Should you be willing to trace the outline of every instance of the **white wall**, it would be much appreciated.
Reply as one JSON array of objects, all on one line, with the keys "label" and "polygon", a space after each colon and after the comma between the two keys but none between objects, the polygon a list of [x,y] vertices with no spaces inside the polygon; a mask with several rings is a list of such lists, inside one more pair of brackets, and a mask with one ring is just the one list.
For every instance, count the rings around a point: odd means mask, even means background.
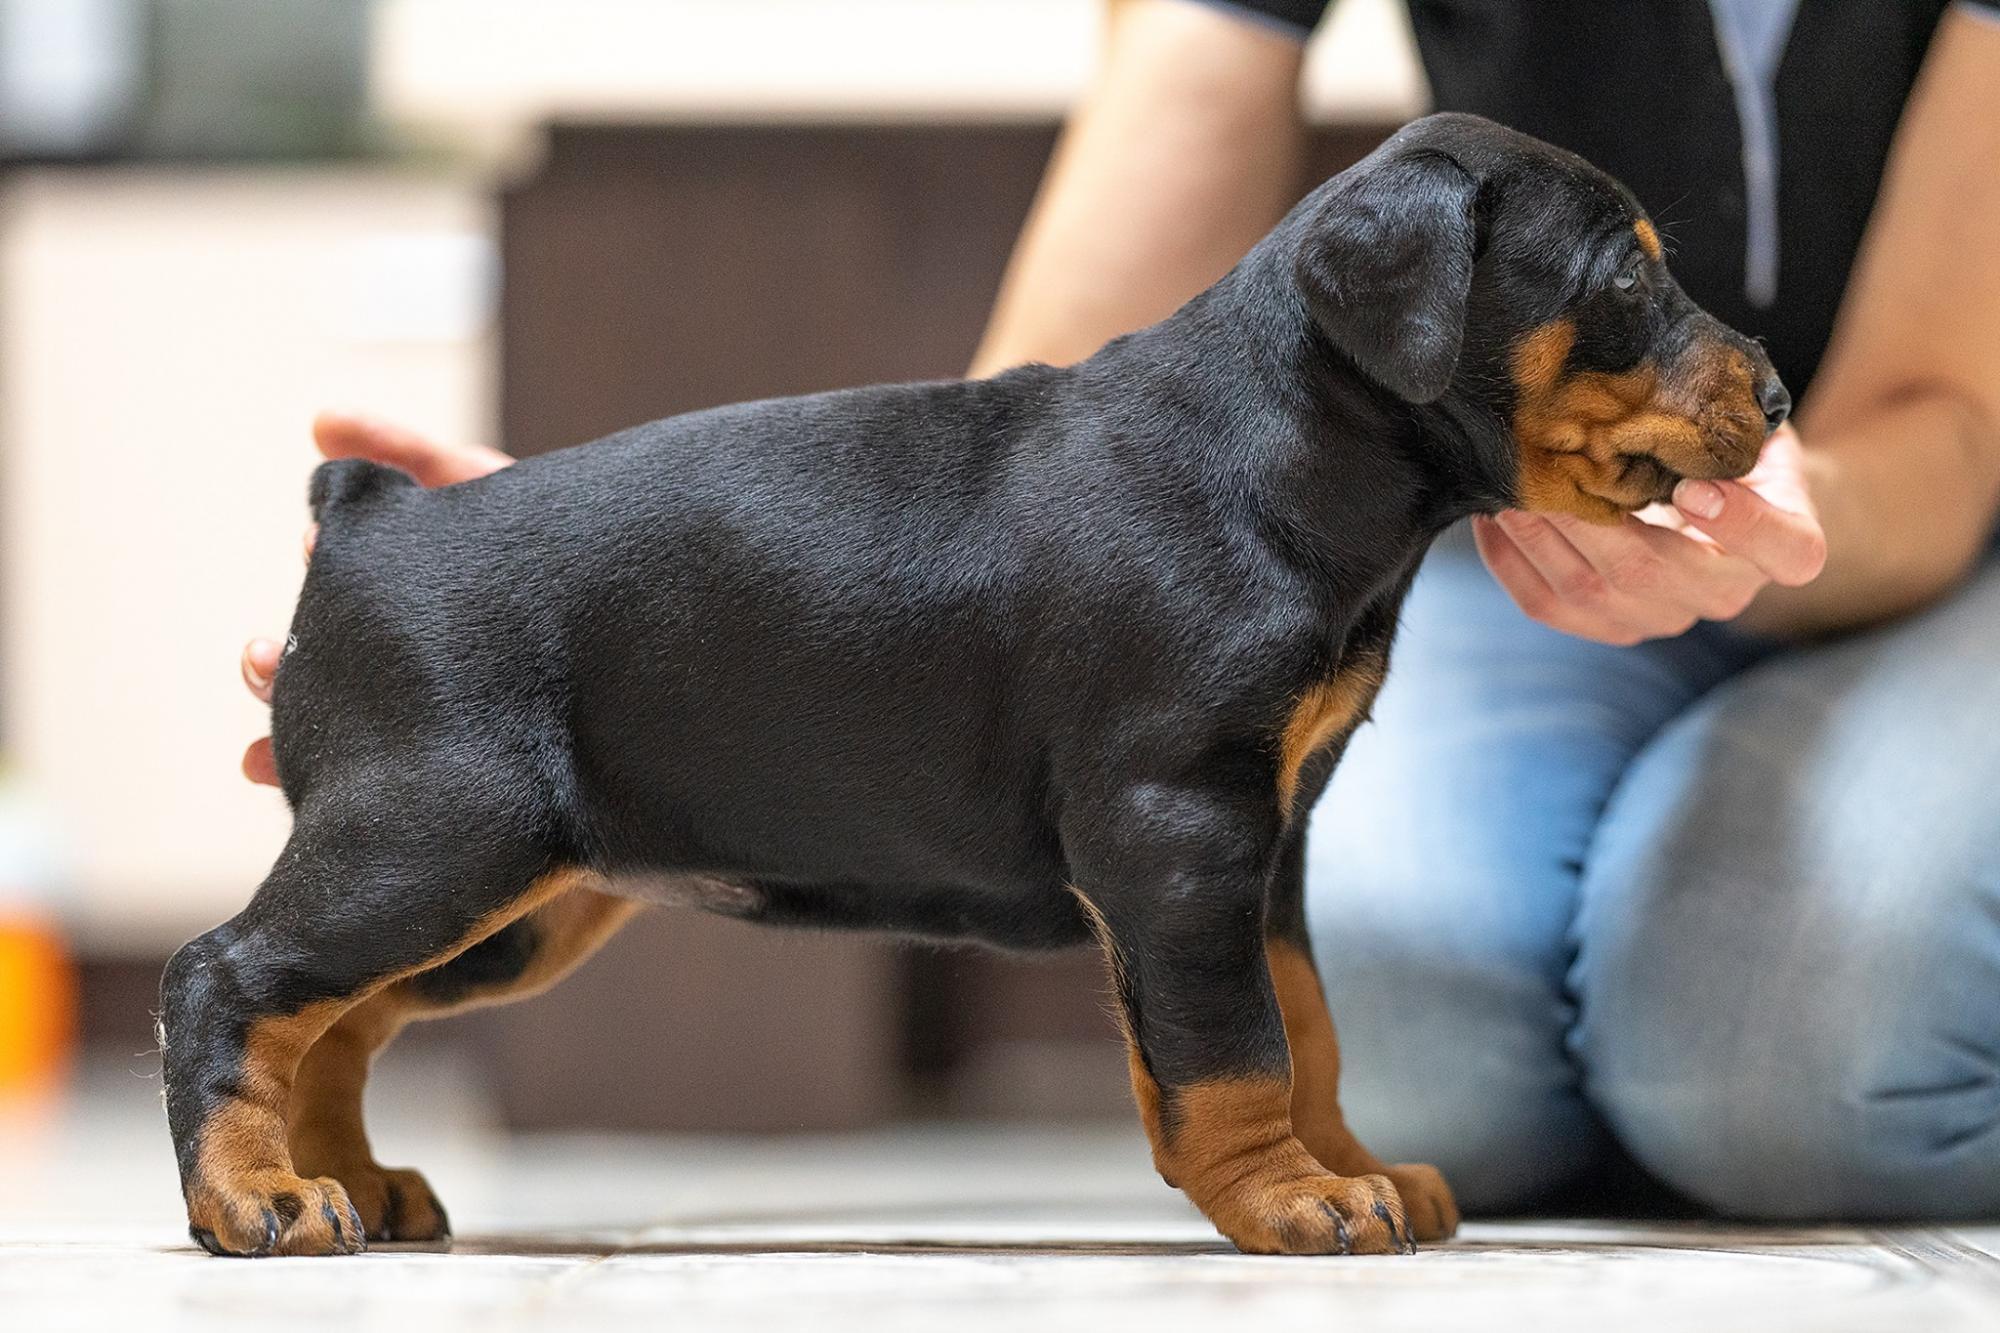
[{"label": "white wall", "polygon": [[385,173],[249,171],[204,174],[137,171],[37,172],[12,178],[0,204],[0,724],[22,777],[53,812],[74,878],[67,895],[81,939],[95,947],[155,950],[231,913],[266,870],[288,826],[279,797],[238,776],[240,749],[263,728],[264,711],[240,686],[234,659],[250,633],[283,634],[299,579],[311,413],[324,406],[359,406],[453,438],[481,437],[490,429],[490,245],[484,186]]},{"label": "white wall", "polygon": [[[1104,10],[1099,0],[539,0],[380,0],[375,27],[374,101],[391,118],[473,141],[502,141],[551,116],[616,116],[666,119],[961,118],[1046,118],[1062,114],[1085,86],[1097,57]],[[1315,119],[1397,120],[1420,113],[1427,99],[1403,0],[1341,0],[1310,48],[1302,100]]]}]

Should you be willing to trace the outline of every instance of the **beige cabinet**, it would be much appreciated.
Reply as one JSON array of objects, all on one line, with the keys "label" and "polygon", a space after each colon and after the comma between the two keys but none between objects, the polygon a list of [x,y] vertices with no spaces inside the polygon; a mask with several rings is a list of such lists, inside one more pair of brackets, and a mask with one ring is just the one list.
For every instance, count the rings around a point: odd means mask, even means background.
[{"label": "beige cabinet", "polygon": [[265,717],[237,680],[235,656],[250,632],[283,633],[298,582],[311,415],[323,406],[364,408],[452,438],[485,437],[490,429],[494,255],[485,183],[387,171],[72,169],[0,177],[0,747],[53,815],[68,881],[63,894],[85,948],[152,954],[236,910],[267,868],[288,827],[281,798],[240,778],[237,759]]}]

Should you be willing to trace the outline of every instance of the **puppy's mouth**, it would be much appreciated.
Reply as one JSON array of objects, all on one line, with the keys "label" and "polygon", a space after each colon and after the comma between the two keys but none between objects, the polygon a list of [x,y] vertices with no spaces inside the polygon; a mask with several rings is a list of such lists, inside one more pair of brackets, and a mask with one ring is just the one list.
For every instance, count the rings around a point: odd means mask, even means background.
[{"label": "puppy's mouth", "polygon": [[1620,473],[1613,494],[1600,497],[1622,508],[1636,511],[1652,504],[1669,502],[1683,475],[1652,455],[1632,453],[1619,456]]}]

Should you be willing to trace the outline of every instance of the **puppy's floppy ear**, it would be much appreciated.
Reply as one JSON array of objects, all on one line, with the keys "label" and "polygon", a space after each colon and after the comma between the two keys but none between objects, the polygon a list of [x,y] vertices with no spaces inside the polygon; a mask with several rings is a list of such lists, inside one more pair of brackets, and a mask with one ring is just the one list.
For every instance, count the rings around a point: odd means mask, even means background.
[{"label": "puppy's floppy ear", "polygon": [[1434,150],[1390,149],[1366,160],[1329,182],[1307,225],[1294,271],[1310,312],[1325,336],[1371,377],[1412,403],[1428,403],[1443,395],[1459,358],[1477,244],[1477,183],[1464,168]]}]

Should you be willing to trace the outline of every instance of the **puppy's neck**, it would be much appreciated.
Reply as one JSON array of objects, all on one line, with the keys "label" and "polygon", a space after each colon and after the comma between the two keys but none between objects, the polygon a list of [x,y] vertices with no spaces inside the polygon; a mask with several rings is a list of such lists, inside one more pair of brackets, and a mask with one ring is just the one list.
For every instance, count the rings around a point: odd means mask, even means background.
[{"label": "puppy's neck", "polygon": [[1199,368],[1213,397],[1232,452],[1222,465],[1234,468],[1300,527],[1351,551],[1359,534],[1386,564],[1401,566],[1454,523],[1474,513],[1492,512],[1511,504],[1516,468],[1513,436],[1502,414],[1466,387],[1480,383],[1488,368],[1469,363],[1443,396],[1431,404],[1412,404],[1367,376],[1320,331],[1297,288],[1290,241],[1281,227],[1224,278],[1156,328],[1149,352],[1167,351],[1182,378]]}]

